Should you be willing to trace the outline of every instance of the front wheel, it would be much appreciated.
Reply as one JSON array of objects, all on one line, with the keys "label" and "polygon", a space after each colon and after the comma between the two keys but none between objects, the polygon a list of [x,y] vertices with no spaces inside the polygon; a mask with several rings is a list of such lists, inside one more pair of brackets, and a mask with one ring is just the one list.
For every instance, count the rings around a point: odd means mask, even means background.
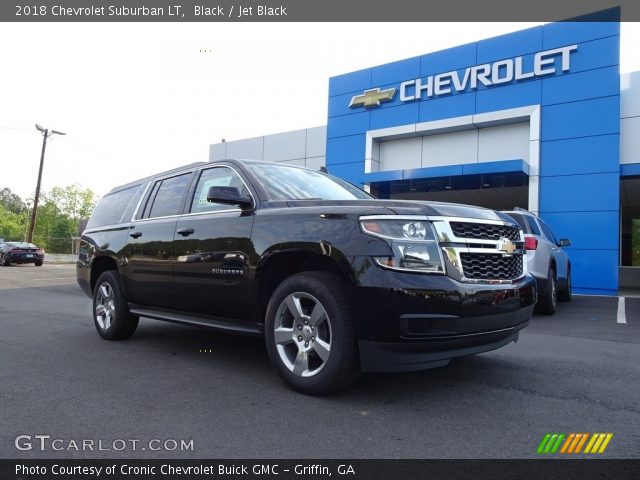
[{"label": "front wheel", "polygon": [[110,270],[101,274],[97,281],[93,296],[93,301],[94,323],[98,332],[104,339],[113,340],[124,339],[130,337],[135,331],[138,325],[139,317],[130,314],[127,307],[127,301],[120,283],[120,279],[116,271]]},{"label": "front wheel", "polygon": [[2,254],[0,254],[0,265],[5,266],[10,266],[10,262],[6,257],[4,253]]},{"label": "front wheel", "polygon": [[340,277],[324,272],[304,272],[289,277],[277,287],[268,304],[265,321],[265,340],[270,359],[280,377],[293,389],[306,394],[319,395],[331,393],[348,388],[359,376],[359,367],[355,335],[344,284]]}]

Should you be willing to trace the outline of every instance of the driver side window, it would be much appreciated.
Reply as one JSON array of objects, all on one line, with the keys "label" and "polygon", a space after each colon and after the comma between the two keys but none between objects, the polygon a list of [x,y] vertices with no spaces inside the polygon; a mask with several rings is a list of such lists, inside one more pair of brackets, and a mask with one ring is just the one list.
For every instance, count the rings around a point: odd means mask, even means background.
[{"label": "driver side window", "polygon": [[198,213],[212,211],[233,209],[231,205],[208,202],[207,200],[208,191],[212,187],[234,187],[238,188],[241,195],[250,195],[243,181],[235,171],[227,167],[215,167],[201,171],[191,205],[190,213]]}]

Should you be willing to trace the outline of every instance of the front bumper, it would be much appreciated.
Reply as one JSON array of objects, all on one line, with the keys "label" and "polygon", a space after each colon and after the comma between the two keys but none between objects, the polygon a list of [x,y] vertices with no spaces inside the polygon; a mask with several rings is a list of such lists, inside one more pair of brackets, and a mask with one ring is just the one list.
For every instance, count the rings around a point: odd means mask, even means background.
[{"label": "front bumper", "polygon": [[361,368],[365,371],[389,372],[418,370],[445,365],[450,359],[496,349],[517,339],[519,331],[529,323],[537,299],[536,282],[530,275],[510,284],[497,285],[462,283],[444,275],[428,275],[398,272],[383,269],[369,263],[367,259],[354,260],[355,272],[359,272],[353,306],[356,332],[359,341]]}]

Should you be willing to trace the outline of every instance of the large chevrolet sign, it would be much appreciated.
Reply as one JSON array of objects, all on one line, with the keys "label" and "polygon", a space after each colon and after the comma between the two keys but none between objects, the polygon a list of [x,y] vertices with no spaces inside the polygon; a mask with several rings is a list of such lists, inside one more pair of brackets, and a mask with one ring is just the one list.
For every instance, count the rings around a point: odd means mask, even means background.
[{"label": "large chevrolet sign", "polygon": [[[450,94],[454,92],[460,92],[477,89],[479,85],[490,86],[505,84],[557,73],[556,58],[560,58],[560,68],[563,73],[570,70],[571,53],[577,50],[579,46],[576,44],[539,52],[534,54],[532,69],[525,70],[522,56],[465,68],[463,71],[452,71],[406,81],[402,82],[399,87],[399,98],[401,102],[406,102]],[[350,104],[351,108],[363,107],[372,108],[379,106],[384,101],[391,101],[396,88],[381,91],[380,88],[374,88],[352,97]],[[387,93],[387,97],[380,97],[383,93]]]}]

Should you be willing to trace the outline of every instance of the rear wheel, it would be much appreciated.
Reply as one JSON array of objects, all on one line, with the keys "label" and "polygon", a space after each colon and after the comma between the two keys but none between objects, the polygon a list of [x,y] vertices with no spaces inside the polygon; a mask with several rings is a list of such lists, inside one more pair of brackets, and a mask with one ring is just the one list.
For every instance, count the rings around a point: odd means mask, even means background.
[{"label": "rear wheel", "polygon": [[539,312],[547,315],[551,315],[555,314],[557,305],[557,299],[558,294],[557,289],[557,280],[555,271],[552,269],[550,269],[548,275],[548,287],[547,291],[544,295],[540,296],[537,304],[537,308]]},{"label": "rear wheel", "polygon": [[564,289],[558,293],[558,300],[564,302],[570,302],[572,298],[572,290],[571,273],[570,268],[567,273],[566,285],[565,289]]},{"label": "rear wheel", "polygon": [[43,266],[43,261],[39,260],[40,261],[36,261],[35,264],[36,267],[40,267]]},{"label": "rear wheel", "polygon": [[124,339],[130,337],[135,331],[138,325],[139,317],[130,314],[127,307],[127,301],[120,283],[120,279],[116,271],[110,270],[101,274],[97,281],[93,296],[93,301],[94,323],[99,334],[104,338],[110,340]]},{"label": "rear wheel", "polygon": [[339,277],[325,272],[304,272],[289,277],[277,287],[268,304],[265,322],[265,339],[270,359],[280,377],[293,389],[307,394],[318,395],[332,393],[349,387],[359,376],[359,368],[355,335],[343,282]]}]

